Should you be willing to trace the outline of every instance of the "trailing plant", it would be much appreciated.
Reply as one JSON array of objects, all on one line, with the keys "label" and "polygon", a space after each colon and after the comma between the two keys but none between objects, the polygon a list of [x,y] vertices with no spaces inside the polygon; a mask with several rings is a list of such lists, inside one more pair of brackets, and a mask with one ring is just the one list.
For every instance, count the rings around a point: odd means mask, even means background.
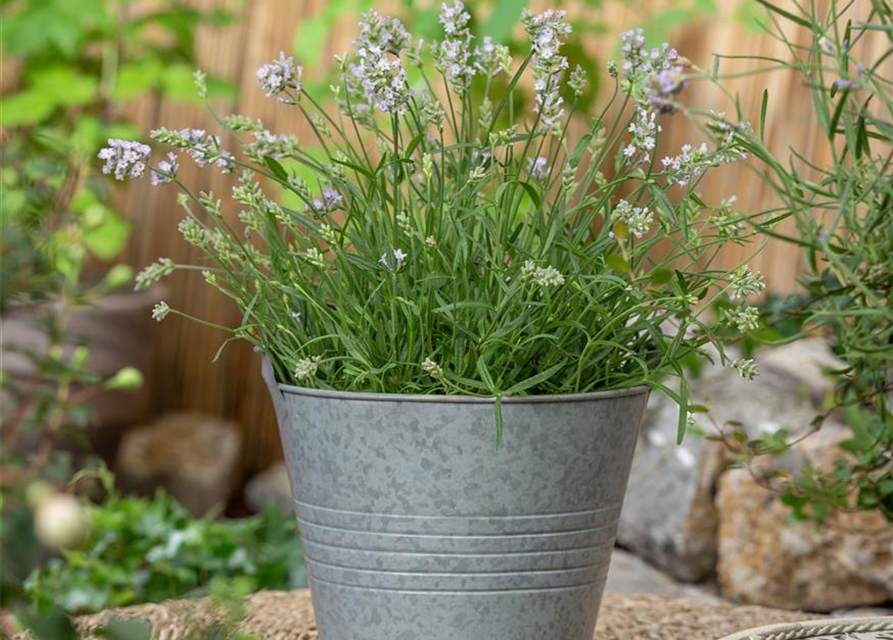
[{"label": "trailing plant", "polygon": [[[236,328],[219,328],[252,343],[270,359],[281,382],[313,387],[397,393],[470,394],[495,398],[498,441],[502,438],[500,400],[508,395],[574,393],[648,385],[665,390],[680,402],[680,437],[686,423],[687,392],[666,385],[667,374],[683,375],[681,362],[714,340],[705,310],[713,298],[728,292],[737,302],[727,322],[746,330],[754,316],[745,299],[763,288],[763,278],[744,265],[729,272],[711,265],[721,246],[745,241],[749,234],[732,200],[708,204],[698,194],[698,184],[713,167],[741,160],[752,133],[748,123],[683,108],[677,100],[695,69],[667,45],[647,50],[641,29],[623,34],[620,64],[609,64],[613,95],[580,136],[572,123],[587,78],[578,67],[570,71],[562,50],[571,30],[560,10],[522,16],[532,47],[518,64],[504,47],[473,38],[464,6],[458,2],[442,8],[443,40],[423,48],[397,20],[366,12],[351,54],[339,58],[340,82],[331,88],[339,110],[329,114],[304,87],[301,67],[284,55],[258,69],[257,81],[266,94],[307,119],[322,153],[313,153],[292,135],[270,133],[260,122],[236,114],[218,119],[231,138],[193,129],[152,131],[152,139],[173,149],[163,161],[151,164],[149,145],[114,139],[101,153],[105,171],[123,179],[150,174],[155,184],[176,183],[185,215],[179,230],[208,257],[202,265],[180,265],[165,257],[142,271],[136,282],[143,288],[176,269],[195,269],[239,307],[243,319]],[[194,193],[176,174],[183,155],[238,178],[232,192],[240,224],[233,223],[215,193]],[[704,124],[711,143],[683,146],[676,155],[658,158],[660,128],[680,108]],[[529,81],[534,89],[531,110],[516,109],[516,99]],[[297,201],[295,207],[277,203],[264,188],[272,186]],[[747,378],[756,373],[750,360],[730,362]],[[154,318],[184,313],[160,302]],[[507,77],[507,91],[491,91],[496,77]],[[205,97],[204,75],[198,73],[199,93]]]},{"label": "trailing plant", "polygon": [[[816,157],[794,148],[789,159],[777,159],[760,139],[749,138],[741,143],[759,161],[758,169],[782,202],[770,219],[757,223],[757,230],[801,249],[807,272],[799,279],[804,291],[774,310],[777,322],[799,328],[791,339],[812,335],[824,336],[843,365],[830,373],[837,385],[822,412],[809,424],[752,441],[742,436],[734,447],[747,465],[760,455],[780,455],[794,443],[817,431],[832,417],[844,420],[851,434],[841,445],[845,453],[830,469],[807,468],[797,475],[775,470],[763,474],[763,480],[780,492],[796,518],[812,518],[821,523],[833,511],[877,510],[893,522],[893,313],[893,77],[890,73],[893,50],[893,5],[886,1],[873,2],[866,12],[857,14],[853,4],[833,1],[822,10],[815,2],[794,3],[790,11],[760,0],[768,10],[767,32],[786,47],[789,57],[760,60],[768,65],[761,72],[782,69],[798,74],[811,93],[813,112],[829,154]],[[797,234],[788,236],[777,228],[778,221],[793,219]],[[790,27],[808,31],[805,45],[791,35]],[[768,111],[769,94],[764,92],[763,113]]]}]

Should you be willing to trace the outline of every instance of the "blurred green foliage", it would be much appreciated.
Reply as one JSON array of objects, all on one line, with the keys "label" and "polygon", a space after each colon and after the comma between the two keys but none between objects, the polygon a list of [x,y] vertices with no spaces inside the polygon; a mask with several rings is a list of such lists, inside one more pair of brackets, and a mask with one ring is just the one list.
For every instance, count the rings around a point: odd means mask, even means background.
[{"label": "blurred green foliage", "polygon": [[238,593],[249,593],[262,589],[291,589],[307,587],[296,522],[292,516],[283,514],[272,505],[258,515],[236,520],[217,520],[211,515],[201,519],[193,518],[167,494],[159,492],[151,499],[112,494],[99,505],[88,504],[85,509],[91,533],[83,549],[69,550],[36,571],[27,579],[26,588],[40,612],[56,607],[75,614],[146,602],[158,602],[187,594],[202,595],[207,593],[213,579],[228,581]]},{"label": "blurred green foliage", "polygon": [[[181,2],[155,3],[149,11],[128,0],[3,0],[0,39],[13,76],[12,88],[0,98],[0,124],[3,139],[0,180],[4,195],[0,209],[0,256],[4,264],[0,293],[0,311],[5,311],[13,299],[19,302],[54,298],[58,293],[76,294],[84,270],[91,260],[102,262],[114,259],[125,245],[131,225],[110,204],[109,183],[97,169],[96,153],[108,137],[135,137],[135,131],[122,114],[125,101],[155,93],[176,99],[194,100],[191,77],[194,66],[195,31],[202,24],[221,25],[232,18],[222,10],[200,11]],[[218,80],[211,85],[219,91],[231,91],[230,86]]]}]

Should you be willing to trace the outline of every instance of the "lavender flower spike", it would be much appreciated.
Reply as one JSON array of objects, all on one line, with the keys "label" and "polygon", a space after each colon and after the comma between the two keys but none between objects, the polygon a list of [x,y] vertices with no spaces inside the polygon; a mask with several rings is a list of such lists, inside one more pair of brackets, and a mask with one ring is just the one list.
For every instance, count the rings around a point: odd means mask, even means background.
[{"label": "lavender flower spike", "polygon": [[98,157],[106,162],[102,170],[104,174],[113,174],[117,180],[123,180],[128,177],[135,179],[141,178],[146,169],[151,150],[149,146],[139,142],[117,139],[108,139],[108,146],[100,150]]},{"label": "lavender flower spike", "polygon": [[284,52],[280,52],[279,59],[263,65],[257,69],[257,81],[268,97],[277,95],[289,88],[294,89],[299,97],[301,92],[301,87],[303,68],[295,65],[293,57],[286,57]]}]

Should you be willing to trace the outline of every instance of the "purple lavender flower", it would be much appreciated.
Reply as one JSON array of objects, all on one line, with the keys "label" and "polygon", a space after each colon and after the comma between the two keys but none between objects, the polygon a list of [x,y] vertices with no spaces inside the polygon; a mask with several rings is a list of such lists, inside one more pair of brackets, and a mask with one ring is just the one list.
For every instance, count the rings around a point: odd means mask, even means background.
[{"label": "purple lavender flower", "polygon": [[207,134],[205,130],[199,129],[182,129],[179,133],[182,143],[176,146],[182,146],[198,166],[206,166],[212,164],[216,166],[226,173],[232,172],[234,166],[234,158],[230,152],[220,149],[221,138]]},{"label": "purple lavender flower", "polygon": [[327,187],[322,190],[322,197],[313,199],[312,203],[314,208],[319,212],[324,213],[328,213],[337,209],[342,205],[344,198],[338,191],[330,187]]},{"label": "purple lavender flower", "polygon": [[363,20],[360,24],[360,34],[354,42],[357,62],[349,66],[351,74],[362,89],[366,101],[383,113],[403,113],[409,98],[408,84],[405,71],[400,57],[411,43],[411,37],[398,19],[386,18],[373,11],[368,11],[363,16]]},{"label": "purple lavender flower", "polygon": [[172,182],[176,177],[179,169],[178,158],[177,154],[171,152],[167,154],[168,160],[163,160],[158,162],[157,168],[151,169],[151,185],[156,186],[166,184]]},{"label": "purple lavender flower", "polygon": [[547,158],[540,156],[535,159],[531,157],[529,164],[529,173],[532,178],[537,180],[541,180],[547,177],[549,171]]},{"label": "purple lavender flower", "polygon": [[855,81],[843,78],[840,78],[834,81],[833,86],[839,90],[852,90],[858,87],[858,83]]},{"label": "purple lavender flower", "polygon": [[280,52],[279,58],[258,68],[257,73],[257,81],[268,97],[277,95],[289,88],[294,89],[300,98],[303,68],[295,65],[293,57],[285,57],[284,52]]},{"label": "purple lavender flower", "polygon": [[98,157],[106,162],[102,170],[104,174],[113,174],[117,180],[123,180],[128,177],[135,179],[140,178],[146,170],[149,157],[151,153],[150,147],[139,142],[119,139],[108,139],[108,147],[99,150]]}]

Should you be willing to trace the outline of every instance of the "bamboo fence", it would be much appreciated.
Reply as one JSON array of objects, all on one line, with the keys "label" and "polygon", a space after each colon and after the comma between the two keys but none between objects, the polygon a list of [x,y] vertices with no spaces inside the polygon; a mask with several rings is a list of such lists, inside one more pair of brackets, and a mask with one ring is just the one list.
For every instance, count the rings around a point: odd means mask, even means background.
[{"label": "bamboo fence", "polygon": [[[147,372],[153,408],[159,413],[171,410],[197,410],[233,418],[243,429],[242,474],[252,474],[282,456],[269,397],[261,379],[259,356],[244,344],[230,345],[216,363],[211,362],[226,336],[221,332],[169,316],[154,335],[156,349],[152,371]],[[217,106],[222,114],[239,113],[259,118],[274,132],[297,132],[300,139],[309,139],[309,131],[294,111],[266,98],[255,82],[255,68],[283,51],[290,52],[297,24],[323,8],[326,0],[253,0],[241,5],[238,22],[224,29],[202,31],[198,36],[201,68],[236,82],[239,90],[237,100]],[[775,73],[736,80],[732,83],[751,122],[758,121],[763,88],[769,89],[770,99],[766,136],[769,147],[782,152],[790,145],[819,160],[824,153],[819,132],[814,126],[807,90],[789,73]],[[123,198],[135,231],[128,258],[138,268],[166,255],[177,261],[193,261],[197,256],[176,231],[182,214],[175,202],[175,190],[151,188],[147,180],[130,188]],[[671,32],[671,41],[681,53],[703,68],[711,68],[714,53],[787,56],[781,45],[734,19],[739,3],[735,0],[720,0],[719,14],[694,21]],[[197,276],[178,274],[168,280],[170,306],[224,325],[237,322],[237,309]],[[216,128],[200,107],[157,100],[143,100],[127,107],[143,132],[155,126]],[[755,211],[768,202],[769,193],[751,172],[731,167],[717,171],[702,190],[709,202],[736,193],[740,211]],[[789,246],[771,243],[749,263],[765,274],[771,291],[786,292],[795,289],[802,257]],[[594,16],[608,27],[607,32],[584,36],[584,46],[602,64],[615,53],[616,34],[641,20],[641,3],[637,11],[616,0]],[[232,180],[215,172],[198,170],[185,161],[180,174],[198,189],[216,191],[226,202]],[[329,34],[322,61],[348,49],[358,15],[346,15]],[[663,121],[666,150],[677,149],[684,142],[704,139],[679,115]],[[696,98],[699,107],[729,110],[730,104],[716,91],[699,92],[693,97],[689,88],[685,99]],[[733,248],[721,256],[726,265],[746,260],[752,248]],[[753,68],[754,62],[736,61],[722,66],[725,72]],[[305,69],[306,76],[323,78],[324,69]],[[219,5],[221,0],[193,0],[197,6]],[[566,2],[571,11],[592,11]],[[237,212],[230,207],[225,214],[235,219]]]}]

